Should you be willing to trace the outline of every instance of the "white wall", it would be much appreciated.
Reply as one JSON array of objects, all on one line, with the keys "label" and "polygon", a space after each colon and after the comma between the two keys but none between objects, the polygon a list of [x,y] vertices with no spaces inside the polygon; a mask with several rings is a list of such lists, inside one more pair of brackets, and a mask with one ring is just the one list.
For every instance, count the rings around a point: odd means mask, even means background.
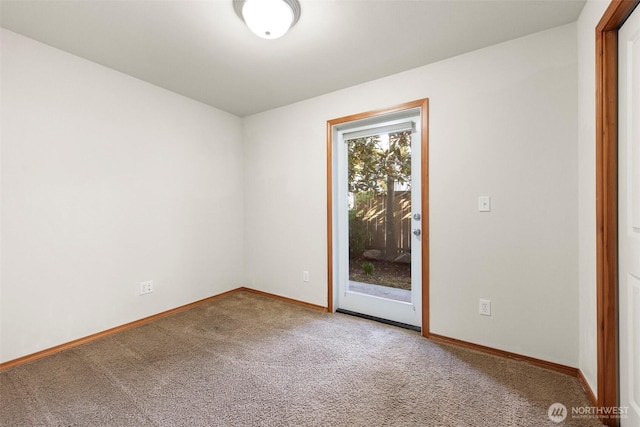
[{"label": "white wall", "polygon": [[[0,362],[9,360],[243,285],[319,305],[326,305],[326,120],[426,97],[430,98],[431,332],[581,368],[588,375],[595,362],[586,349],[595,332],[588,323],[591,308],[589,250],[578,249],[578,174],[580,170],[580,245],[589,240],[589,217],[581,214],[592,196],[581,178],[589,174],[589,151],[583,140],[585,109],[580,108],[580,149],[577,145],[577,85],[576,24],[571,24],[244,119],[238,118],[2,29],[1,231]],[[477,195],[492,195],[492,213],[477,213]],[[492,299],[492,318],[477,316],[478,298]],[[138,281],[155,279],[155,292],[143,297],[137,295]],[[302,270],[311,271],[311,283],[302,283]],[[577,26],[583,52],[583,15]],[[587,85],[581,70],[580,99]],[[580,257],[580,294],[578,290],[578,253]],[[582,324],[578,326],[578,295]]]},{"label": "white wall", "polygon": [[[7,361],[241,286],[242,256],[242,124],[239,118],[2,29],[1,228],[2,232],[0,361]],[[137,296],[139,281],[155,280],[155,291],[149,295]]]},{"label": "white wall", "polygon": [[[245,118],[244,187],[245,222],[244,285],[320,305],[327,305],[325,129],[326,120],[430,97],[430,168],[431,332],[571,366],[578,366],[578,354],[577,141],[577,64],[575,24],[570,24],[289,106]],[[478,298],[492,299],[492,318],[478,316]],[[477,196],[492,196],[492,213],[477,213]],[[311,282],[302,283],[302,270],[310,270]]]},{"label": "white wall", "polygon": [[578,219],[579,229],[579,317],[580,321],[579,346],[579,367],[593,391],[597,395],[597,334],[596,311],[596,227],[595,216],[596,210],[595,139],[595,29],[609,3],[605,0],[588,0],[577,22],[579,78],[578,109],[578,162],[579,180],[578,197],[579,215]]}]

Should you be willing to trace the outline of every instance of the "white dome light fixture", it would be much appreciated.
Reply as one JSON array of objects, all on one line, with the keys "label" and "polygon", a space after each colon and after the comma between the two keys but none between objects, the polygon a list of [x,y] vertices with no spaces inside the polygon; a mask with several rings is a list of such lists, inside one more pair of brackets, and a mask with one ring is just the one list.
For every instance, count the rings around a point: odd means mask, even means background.
[{"label": "white dome light fixture", "polygon": [[234,9],[237,15],[246,23],[250,30],[260,37],[267,39],[276,39],[282,36],[299,20],[300,14],[300,6],[297,0],[233,0]]}]

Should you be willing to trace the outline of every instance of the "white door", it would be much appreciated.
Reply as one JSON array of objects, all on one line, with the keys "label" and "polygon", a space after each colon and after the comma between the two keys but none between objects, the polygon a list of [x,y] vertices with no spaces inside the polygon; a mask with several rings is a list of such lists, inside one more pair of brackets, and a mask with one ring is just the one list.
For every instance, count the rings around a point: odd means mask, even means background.
[{"label": "white door", "polygon": [[620,353],[620,407],[627,408],[621,419],[621,425],[625,427],[640,427],[640,12],[637,8],[619,31],[619,98],[618,151],[619,155],[618,198],[619,220],[618,230],[619,250],[619,331]]},{"label": "white door", "polygon": [[335,278],[338,311],[357,313],[420,328],[422,317],[422,270],[421,263],[422,249],[421,174],[421,149],[420,108],[343,124],[336,132],[334,142],[337,164],[335,180],[337,184],[334,203],[335,229],[334,249],[336,256]]}]

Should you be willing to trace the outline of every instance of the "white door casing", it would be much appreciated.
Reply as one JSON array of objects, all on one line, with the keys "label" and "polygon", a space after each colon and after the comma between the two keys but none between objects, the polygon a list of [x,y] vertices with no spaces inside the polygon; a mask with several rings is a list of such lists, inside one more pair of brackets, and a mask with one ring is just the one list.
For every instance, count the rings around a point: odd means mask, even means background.
[{"label": "white door casing", "polygon": [[624,427],[640,427],[640,10],[636,9],[619,30],[618,79],[618,202],[619,288],[620,402],[622,410],[620,424]]}]

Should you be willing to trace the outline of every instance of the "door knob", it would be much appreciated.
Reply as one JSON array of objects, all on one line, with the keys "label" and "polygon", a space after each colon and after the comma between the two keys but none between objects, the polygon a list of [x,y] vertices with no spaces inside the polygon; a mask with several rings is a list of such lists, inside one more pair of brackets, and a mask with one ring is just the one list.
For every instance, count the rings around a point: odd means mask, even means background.
[{"label": "door knob", "polygon": [[416,228],[416,229],[413,230],[413,234],[416,236],[420,236],[421,234],[421,230]]}]

